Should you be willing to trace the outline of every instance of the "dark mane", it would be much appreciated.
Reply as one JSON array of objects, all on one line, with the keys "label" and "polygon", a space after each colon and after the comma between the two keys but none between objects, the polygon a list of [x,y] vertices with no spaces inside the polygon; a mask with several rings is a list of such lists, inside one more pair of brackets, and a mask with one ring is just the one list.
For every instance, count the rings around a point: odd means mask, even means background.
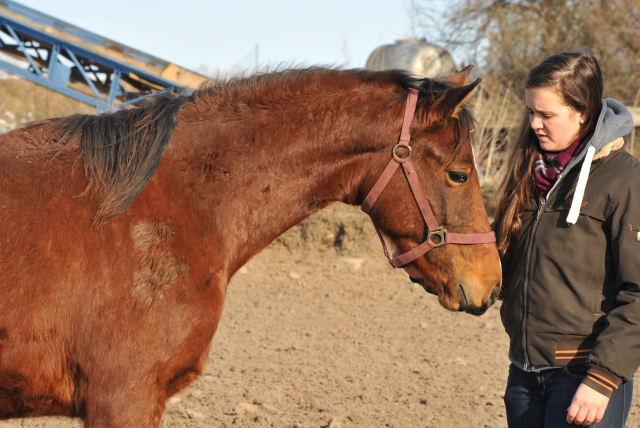
[{"label": "dark mane", "polygon": [[192,98],[182,95],[162,94],[153,97],[142,107],[97,115],[75,115],[60,119],[54,135],[62,141],[67,140],[63,149],[81,140],[81,153],[88,182],[87,190],[95,191],[99,196],[99,204],[94,223],[101,224],[125,211],[149,182],[156,170],[170,140],[178,110]]},{"label": "dark mane", "polygon": [[[81,152],[88,181],[87,190],[95,191],[99,198],[99,205],[94,222],[99,225],[123,213],[149,182],[157,168],[171,137],[178,112],[183,105],[190,102],[201,117],[213,110],[226,110],[241,116],[256,108],[267,108],[271,105],[284,103],[293,99],[324,92],[333,96],[353,90],[376,89],[397,91],[398,96],[388,107],[403,103],[410,88],[419,90],[418,113],[424,121],[437,108],[451,86],[445,82],[431,79],[418,79],[401,70],[390,70],[377,72],[361,69],[345,70],[333,68],[309,67],[311,68],[279,70],[255,74],[249,77],[238,77],[220,82],[211,81],[202,86],[190,96],[166,94],[154,96],[142,107],[98,115],[76,115],[61,119],[57,126],[55,135],[62,141],[66,140],[65,148],[81,141]],[[444,163],[450,163],[458,157],[463,147],[470,143],[470,133],[474,123],[468,110],[464,107],[455,120],[456,142],[445,152]]]},{"label": "dark mane", "polygon": [[248,77],[237,77],[224,81],[211,81],[204,84],[194,95],[194,102],[199,110],[206,110],[212,107],[216,108],[237,107],[243,104],[251,107],[256,106],[266,106],[273,104],[285,102],[291,99],[322,93],[333,94],[344,92],[357,88],[379,88],[392,87],[397,88],[399,95],[411,88],[418,88],[419,80],[400,70],[374,71],[362,69],[353,69],[345,70],[336,68],[311,67],[302,69],[288,69],[257,73]]}]

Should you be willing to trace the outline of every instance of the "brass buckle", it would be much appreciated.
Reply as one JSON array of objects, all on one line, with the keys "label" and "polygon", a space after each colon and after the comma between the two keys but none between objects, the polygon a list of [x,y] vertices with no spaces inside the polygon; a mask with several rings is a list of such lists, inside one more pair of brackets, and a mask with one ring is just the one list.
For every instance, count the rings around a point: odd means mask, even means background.
[{"label": "brass buckle", "polygon": [[[438,230],[431,232],[430,230],[427,237],[427,240],[432,240],[430,241],[434,244],[434,248],[436,248],[442,246],[446,244],[445,238],[447,231],[447,230],[442,227],[439,227]],[[439,241],[437,243],[431,239],[434,235],[439,237]]]}]

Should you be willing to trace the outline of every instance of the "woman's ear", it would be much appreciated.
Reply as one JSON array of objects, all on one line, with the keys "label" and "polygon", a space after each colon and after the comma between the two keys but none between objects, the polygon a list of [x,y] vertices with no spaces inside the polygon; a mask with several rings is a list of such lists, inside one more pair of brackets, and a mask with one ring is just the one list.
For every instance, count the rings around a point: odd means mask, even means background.
[{"label": "woman's ear", "polygon": [[581,126],[586,124],[588,121],[589,116],[588,112],[584,111],[585,112],[580,112],[579,121],[579,122]]}]

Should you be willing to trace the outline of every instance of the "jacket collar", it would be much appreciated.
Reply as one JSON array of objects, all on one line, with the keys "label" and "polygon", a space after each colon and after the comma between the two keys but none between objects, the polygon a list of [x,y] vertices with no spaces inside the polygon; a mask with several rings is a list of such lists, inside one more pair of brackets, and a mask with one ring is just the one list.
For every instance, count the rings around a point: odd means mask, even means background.
[{"label": "jacket collar", "polygon": [[624,145],[624,140],[621,136],[613,141],[607,144],[603,147],[594,155],[593,160],[596,160],[607,156],[613,151],[620,150]]}]

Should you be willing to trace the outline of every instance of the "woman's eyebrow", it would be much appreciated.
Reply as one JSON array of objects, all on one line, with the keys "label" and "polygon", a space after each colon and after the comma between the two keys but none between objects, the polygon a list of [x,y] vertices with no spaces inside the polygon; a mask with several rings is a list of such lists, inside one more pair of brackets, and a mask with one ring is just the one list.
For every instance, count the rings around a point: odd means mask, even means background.
[{"label": "woman's eyebrow", "polygon": [[553,111],[542,110],[540,109],[537,110],[532,108],[527,105],[526,108],[529,110],[534,111],[545,114],[554,113]]}]

